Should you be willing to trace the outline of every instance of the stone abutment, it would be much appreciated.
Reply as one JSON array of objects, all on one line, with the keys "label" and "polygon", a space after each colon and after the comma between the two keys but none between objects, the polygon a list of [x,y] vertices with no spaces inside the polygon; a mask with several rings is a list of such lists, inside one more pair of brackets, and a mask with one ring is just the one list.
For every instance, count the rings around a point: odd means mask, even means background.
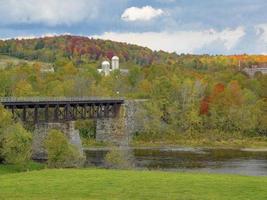
[{"label": "stone abutment", "polygon": [[75,124],[74,120],[69,122],[59,123],[40,123],[35,125],[35,128],[33,136],[33,158],[36,159],[42,160],[47,158],[47,153],[44,146],[44,142],[48,134],[51,129],[55,129],[59,130],[65,134],[71,144],[72,144],[79,150],[81,154],[83,154],[82,145],[79,133],[79,131],[75,129]]},{"label": "stone abutment", "polygon": [[133,137],[134,133],[141,131],[143,126],[142,124],[143,122],[141,115],[142,109],[143,103],[144,105],[145,100],[126,100],[121,106],[119,115],[115,118],[101,118],[96,120],[96,140],[100,142],[111,143],[120,146],[128,146],[131,141]]},{"label": "stone abutment", "polygon": [[[128,146],[131,141],[133,137],[134,133],[141,131],[143,126],[143,122],[142,118],[140,114],[145,100],[127,100],[120,106],[120,111],[117,117],[111,118],[106,117],[96,119],[96,140],[99,142],[103,142],[120,146]],[[79,133],[79,131],[75,129],[75,121],[69,121],[71,122],[49,123],[40,123],[36,124],[33,136],[33,158],[42,160],[47,158],[47,154],[44,146],[44,142],[48,134],[51,129],[55,129],[59,130],[65,134],[69,140],[71,144],[75,145],[79,149],[82,155],[83,152],[81,140]]]}]

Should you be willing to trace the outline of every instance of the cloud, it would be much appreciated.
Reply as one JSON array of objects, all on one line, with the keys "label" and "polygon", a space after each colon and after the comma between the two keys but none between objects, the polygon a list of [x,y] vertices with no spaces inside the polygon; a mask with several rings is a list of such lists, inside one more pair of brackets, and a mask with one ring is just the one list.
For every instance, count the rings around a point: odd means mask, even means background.
[{"label": "cloud", "polygon": [[44,24],[49,26],[64,25],[70,25],[76,23],[81,22],[94,17],[97,13],[97,0],[91,0],[90,1],[84,0],[23,0],[10,0],[6,1],[2,0],[0,2],[0,17],[1,19],[0,24],[4,25],[17,24]]},{"label": "cloud", "polygon": [[257,36],[259,36],[260,40],[265,41],[263,42],[267,43],[267,24],[260,24],[255,26]]},{"label": "cloud", "polygon": [[121,19],[125,21],[148,21],[156,17],[163,15],[164,13],[162,9],[156,9],[150,6],[145,6],[141,8],[135,7],[131,7],[126,9],[121,16]]},{"label": "cloud", "polygon": [[226,29],[222,31],[217,31],[213,29],[201,31],[187,31],[165,32],[155,32],[133,33],[125,33],[107,32],[101,35],[91,36],[94,38],[108,39],[121,42],[125,42],[142,46],[148,47],[154,50],[162,50],[170,52],[185,53],[196,53],[197,50],[204,48],[215,43],[223,46],[221,48],[228,51],[235,47],[243,36],[245,35],[245,31],[243,27],[238,27],[235,29]]},{"label": "cloud", "polygon": [[224,44],[227,50],[229,50],[233,48],[239,41],[244,35],[245,37],[245,31],[243,27],[239,27],[234,30],[228,29],[226,29],[221,32],[214,32],[215,38],[218,37],[217,40],[221,40]]},{"label": "cloud", "polygon": [[72,35],[71,33],[65,32],[63,33],[47,33],[40,35],[35,34],[23,35],[19,35],[15,37],[12,37],[0,38],[2,40],[6,40],[15,39],[19,40],[34,39],[38,38],[53,37],[65,35]]}]

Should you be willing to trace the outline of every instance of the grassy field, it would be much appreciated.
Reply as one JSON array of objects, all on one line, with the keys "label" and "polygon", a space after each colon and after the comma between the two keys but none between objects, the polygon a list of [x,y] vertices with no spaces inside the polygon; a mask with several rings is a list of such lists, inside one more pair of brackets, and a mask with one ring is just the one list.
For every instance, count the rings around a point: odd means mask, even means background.
[{"label": "grassy field", "polygon": [[15,173],[21,172],[28,171],[40,170],[45,168],[45,165],[43,164],[38,163],[34,162],[32,162],[28,163],[28,164],[24,166],[10,165],[6,165],[0,164],[0,175]]},{"label": "grassy field", "polygon": [[[24,63],[31,65],[34,65],[32,64],[37,63],[37,61],[30,61],[22,59],[19,59],[14,57],[3,55],[0,54],[0,69],[3,69],[7,67],[7,66],[14,65],[14,66]],[[38,62],[38,63],[42,65],[40,66],[50,67],[51,65],[50,63]]]},{"label": "grassy field", "polygon": [[44,200],[59,199],[70,200],[77,199],[124,199],[164,199],[197,200],[267,200],[267,177],[250,177],[230,175],[198,174],[151,171],[104,170],[103,169],[45,169],[46,170],[16,173],[0,173],[0,200],[17,199],[27,200],[34,199]]}]

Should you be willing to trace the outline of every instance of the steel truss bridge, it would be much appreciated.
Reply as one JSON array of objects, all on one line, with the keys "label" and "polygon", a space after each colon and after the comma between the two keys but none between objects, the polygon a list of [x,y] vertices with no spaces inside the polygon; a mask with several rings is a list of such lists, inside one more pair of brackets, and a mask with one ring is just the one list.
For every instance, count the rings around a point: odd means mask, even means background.
[{"label": "steel truss bridge", "polygon": [[32,123],[36,124],[46,122],[62,122],[73,121],[81,119],[113,118],[117,117],[119,113],[121,105],[125,102],[123,98],[110,98],[88,97],[55,97],[51,98],[45,97],[32,97],[28,98],[5,97],[0,99],[0,103],[7,109],[11,111],[14,118],[19,118],[22,122],[27,123]]}]

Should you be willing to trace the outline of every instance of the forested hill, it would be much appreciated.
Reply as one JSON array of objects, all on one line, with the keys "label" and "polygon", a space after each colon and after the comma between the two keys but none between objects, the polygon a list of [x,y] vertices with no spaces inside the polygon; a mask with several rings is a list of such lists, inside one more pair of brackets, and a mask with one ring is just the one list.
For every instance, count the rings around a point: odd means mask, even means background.
[{"label": "forested hill", "polygon": [[[136,99],[142,98],[151,99],[146,108],[149,118],[147,133],[153,135],[146,138],[170,138],[169,136],[179,138],[179,133],[206,133],[212,129],[220,137],[237,135],[241,137],[248,134],[257,135],[267,134],[267,75],[261,74],[250,77],[238,69],[245,67],[249,67],[253,65],[267,62],[267,56],[257,55],[210,56],[206,55],[180,55],[163,52],[155,52],[150,49],[128,44],[109,41],[89,39],[84,37],[70,36],[59,36],[35,39],[21,40],[12,40],[0,41],[0,96],[76,96],[121,96]],[[115,70],[108,76],[103,76],[96,71],[103,59],[109,59],[114,55],[120,56],[121,67],[129,68],[129,73],[125,74]],[[43,71],[46,65],[52,67],[52,71]],[[217,136],[212,135],[215,140]]]},{"label": "forested hill", "polygon": [[154,52],[148,48],[117,42],[107,40],[93,39],[86,37],[74,36],[70,36],[66,35],[64,36],[46,37],[42,38],[30,39],[21,39],[23,40],[13,39],[4,41],[0,41],[0,53],[19,58],[29,60],[37,60],[45,62],[54,62],[61,58],[67,58],[72,60],[77,64],[87,63],[91,63],[95,61],[100,61],[104,59],[111,59],[111,57],[115,55],[119,57],[121,62],[124,63],[128,62],[134,64],[140,65],[142,66],[149,65],[153,63],[161,63],[166,62],[167,59],[174,59],[178,56],[175,54],[170,54],[162,52]]},{"label": "forested hill", "polygon": [[111,59],[112,55],[117,55],[124,67],[130,67],[134,65],[143,66],[150,66],[154,64],[175,65],[201,71],[220,71],[230,67],[231,68],[237,68],[240,62],[242,67],[246,67],[263,62],[267,62],[267,56],[259,55],[250,56],[246,55],[230,56],[189,55],[178,55],[175,53],[169,53],[162,51],[152,51],[151,49],[140,46],[106,40],[94,39],[86,37],[76,36],[65,35],[61,36],[47,37],[32,39],[20,39],[0,40],[0,54],[2,54],[26,60],[36,60],[44,62],[54,63],[62,59],[72,61],[75,66],[86,64],[90,64],[91,66],[98,67],[103,59]]}]

